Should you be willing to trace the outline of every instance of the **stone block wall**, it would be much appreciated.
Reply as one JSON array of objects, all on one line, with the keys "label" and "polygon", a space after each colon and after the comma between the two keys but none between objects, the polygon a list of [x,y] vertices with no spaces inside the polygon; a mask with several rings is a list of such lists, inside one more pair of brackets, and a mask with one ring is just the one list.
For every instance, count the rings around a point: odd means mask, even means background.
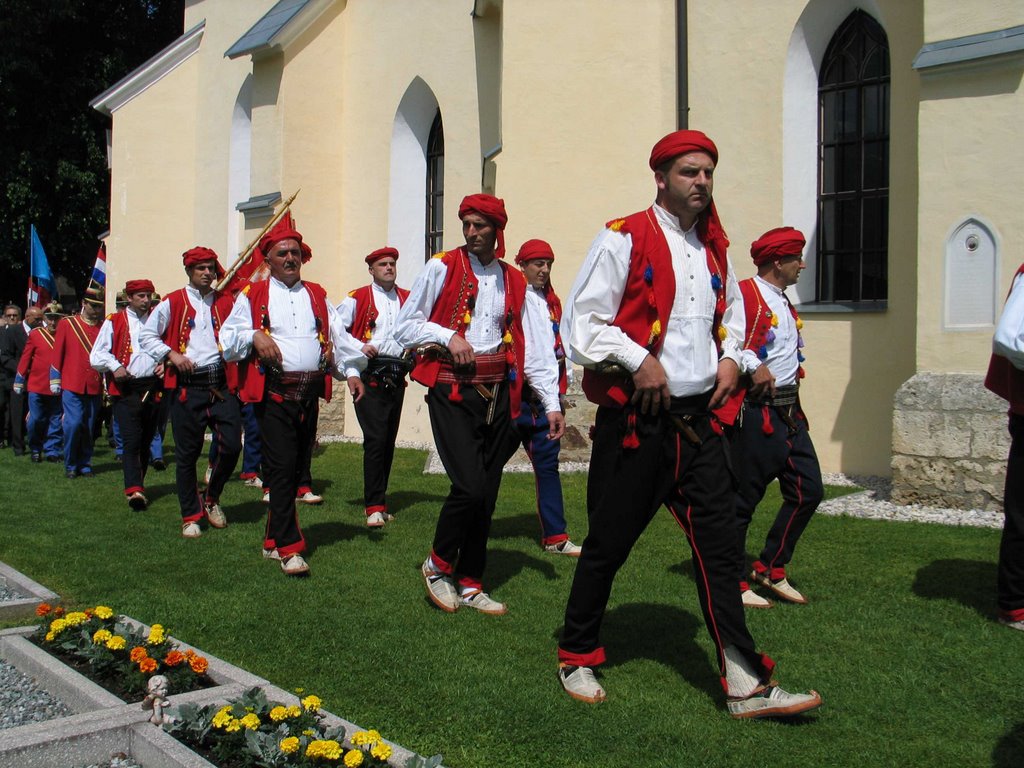
[{"label": "stone block wall", "polygon": [[1007,430],[1007,403],[983,387],[983,375],[919,373],[904,383],[895,394],[892,445],[892,501],[901,504],[919,504],[947,508],[1001,510],[1007,458],[1010,440]]}]

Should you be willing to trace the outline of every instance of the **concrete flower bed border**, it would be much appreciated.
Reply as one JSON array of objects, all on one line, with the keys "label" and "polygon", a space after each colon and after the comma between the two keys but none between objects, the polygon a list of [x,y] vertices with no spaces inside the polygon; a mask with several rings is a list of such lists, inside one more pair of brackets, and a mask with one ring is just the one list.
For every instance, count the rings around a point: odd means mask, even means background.
[{"label": "concrete flower bed border", "polygon": [[59,600],[59,596],[55,593],[2,562],[0,562],[0,581],[4,582],[10,590],[23,596],[17,599],[0,601],[0,620],[6,621],[34,616],[36,607],[44,602],[53,602]]}]

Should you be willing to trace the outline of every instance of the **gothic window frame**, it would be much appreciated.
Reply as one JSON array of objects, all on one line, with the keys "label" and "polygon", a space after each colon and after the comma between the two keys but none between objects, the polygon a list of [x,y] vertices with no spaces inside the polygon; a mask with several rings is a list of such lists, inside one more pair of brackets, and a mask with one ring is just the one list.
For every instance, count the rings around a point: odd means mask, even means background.
[{"label": "gothic window frame", "polygon": [[425,260],[429,260],[434,254],[443,250],[443,206],[444,184],[444,144],[443,121],[439,108],[431,125],[426,146],[426,195],[425,218]]}]

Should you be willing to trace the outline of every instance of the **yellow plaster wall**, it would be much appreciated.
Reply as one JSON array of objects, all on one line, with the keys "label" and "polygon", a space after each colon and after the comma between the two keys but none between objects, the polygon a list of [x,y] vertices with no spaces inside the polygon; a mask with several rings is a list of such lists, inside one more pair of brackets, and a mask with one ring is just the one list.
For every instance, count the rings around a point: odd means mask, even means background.
[{"label": "yellow plaster wall", "polygon": [[[996,291],[997,313],[1008,289],[1012,276],[1024,257],[1024,229],[1015,182],[1024,175],[1024,144],[1020,139],[1019,127],[1024,121],[1024,56],[1018,54],[922,71],[920,117],[920,222],[918,246],[922,268],[919,275],[919,368],[926,371],[983,373],[988,366],[993,328],[965,331],[943,330],[946,241],[955,226],[969,216],[980,218],[996,235],[1000,279]],[[959,3],[933,0],[927,4],[926,27],[929,42],[997,30],[1024,24],[1024,4],[1010,1],[971,4],[968,8]]]}]

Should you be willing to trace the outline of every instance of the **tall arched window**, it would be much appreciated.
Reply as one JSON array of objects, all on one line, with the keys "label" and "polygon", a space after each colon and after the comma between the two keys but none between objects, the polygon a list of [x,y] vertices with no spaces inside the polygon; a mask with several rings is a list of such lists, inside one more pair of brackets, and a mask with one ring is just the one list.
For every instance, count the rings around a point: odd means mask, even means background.
[{"label": "tall arched window", "polygon": [[425,238],[425,260],[443,249],[443,199],[444,177],[444,144],[443,125],[440,110],[438,110],[431,126],[426,149],[426,215]]},{"label": "tall arched window", "polygon": [[865,12],[856,9],[840,26],[827,48],[820,71],[819,88],[818,300],[824,302],[878,301],[887,299],[887,267],[889,176],[890,61],[887,37],[881,26]]}]

